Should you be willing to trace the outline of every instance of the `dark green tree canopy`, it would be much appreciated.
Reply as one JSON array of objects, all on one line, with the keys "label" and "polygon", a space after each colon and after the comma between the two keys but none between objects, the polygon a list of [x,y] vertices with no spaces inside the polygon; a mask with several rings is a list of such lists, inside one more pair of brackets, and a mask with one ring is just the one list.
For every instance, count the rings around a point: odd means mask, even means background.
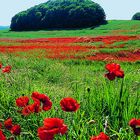
[{"label": "dark green tree canopy", "polygon": [[132,20],[140,20],[140,12],[137,12],[137,13],[133,15]]},{"label": "dark green tree canopy", "polygon": [[12,19],[10,29],[11,27],[11,30],[19,31],[26,30],[37,30],[42,29],[61,28],[82,28],[100,25],[100,24],[104,24],[106,22],[106,18],[105,13],[102,7],[98,4],[90,0],[50,0],[45,3],[35,6],[25,11],[23,11],[15,15]]}]

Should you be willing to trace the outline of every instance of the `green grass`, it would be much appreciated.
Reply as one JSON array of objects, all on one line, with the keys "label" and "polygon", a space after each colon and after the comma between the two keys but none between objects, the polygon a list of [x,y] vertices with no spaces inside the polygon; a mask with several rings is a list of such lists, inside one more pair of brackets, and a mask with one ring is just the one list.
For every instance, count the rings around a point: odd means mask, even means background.
[{"label": "green grass", "polygon": [[[55,136],[55,140],[89,140],[92,135],[97,135],[102,131],[109,135],[111,140],[137,140],[137,139],[132,130],[128,124],[131,118],[140,118],[140,60],[134,63],[113,61],[120,64],[125,73],[122,93],[122,97],[120,98],[121,93],[120,91],[122,82],[122,78],[117,78],[113,81],[110,81],[103,76],[106,72],[105,68],[105,64],[110,62],[78,60],[52,60],[44,58],[45,53],[43,50],[38,52],[34,50],[28,53],[22,52],[19,57],[14,54],[0,54],[0,61],[5,65],[11,65],[12,69],[11,73],[0,74],[0,122],[2,122],[10,116],[13,120],[13,124],[20,124],[22,130],[21,135],[16,137],[15,140],[38,140],[37,133],[37,128],[43,125],[43,119],[49,117],[58,117],[63,119],[68,128],[67,139],[66,136]],[[139,35],[140,31],[140,21],[109,21],[109,24],[98,27],[94,29],[70,30],[39,31],[23,32],[10,32],[7,30],[0,31],[0,38],[33,38],[56,37],[85,36],[117,35]],[[30,97],[33,91],[37,91],[48,95],[53,103],[52,109],[46,112],[43,112],[36,114],[35,113],[25,117],[18,113],[19,108],[15,105],[15,99],[23,95],[26,95]],[[80,109],[74,113],[63,112],[60,107],[60,100],[65,97],[74,97],[80,104]],[[134,41],[126,41],[123,49],[139,48],[139,40]],[[11,135],[3,126],[2,130],[8,139]],[[101,51],[111,53],[110,49],[105,49]],[[112,52],[120,50],[122,48],[112,49]],[[89,52],[83,55],[88,55],[88,53],[96,53],[96,50],[91,50],[94,52]],[[5,45],[12,45],[7,42],[1,42]],[[118,42],[112,45],[119,45],[123,42]],[[42,56],[41,58],[37,58],[41,51]],[[83,56],[82,52],[77,55],[79,56]],[[103,125],[107,122],[107,128]]]},{"label": "green grass", "polygon": [[[121,112],[121,120],[120,120],[119,115],[119,110],[118,106],[119,102],[120,90],[122,79],[117,79],[113,81],[110,81],[104,77],[105,71],[104,67],[106,63],[104,62],[89,61],[79,60],[69,60],[61,61],[57,60],[39,59],[35,57],[26,58],[25,55],[22,59],[13,55],[1,55],[1,60],[5,65],[8,64],[12,65],[12,69],[11,73],[7,74],[1,74],[0,87],[0,114],[3,114],[0,119],[5,119],[12,116],[14,123],[20,124],[22,129],[21,137],[15,138],[18,140],[29,140],[27,139],[37,140],[37,128],[42,125],[44,118],[49,117],[56,117],[63,118],[69,129],[68,134],[68,140],[85,140],[89,139],[93,135],[98,135],[100,131],[104,131],[104,124],[106,120],[108,123],[108,127],[105,132],[111,137],[111,140],[129,140],[136,139],[131,129],[128,125],[129,120],[134,117],[138,118],[140,115],[139,109],[140,103],[140,91],[139,80],[140,82],[139,62],[135,63],[121,63],[121,68],[125,71],[124,86],[123,93],[121,101],[123,104]],[[53,106],[51,110],[46,112],[42,112],[39,114],[32,114],[26,117],[22,116],[17,112],[18,108],[15,104],[15,99],[22,95],[26,95],[31,96],[32,91],[38,91],[38,92],[47,94],[53,102]],[[62,111],[60,107],[59,103],[61,99],[68,96],[77,99],[80,104],[80,109],[75,113],[67,113]],[[55,139],[58,140],[66,140],[66,136],[56,136]],[[11,136],[9,132],[4,130],[4,132],[7,136]],[[96,123],[89,123],[92,119]],[[91,88],[88,93],[87,88]],[[123,123],[120,127],[120,121]]]},{"label": "green grass", "polygon": [[23,44],[16,42],[11,42],[1,41],[0,44],[0,46],[19,46]]},{"label": "green grass", "polygon": [[107,22],[109,23],[108,24],[99,26],[99,27],[93,29],[89,28],[85,29],[69,30],[48,30],[36,31],[16,32],[12,32],[8,30],[1,30],[0,33],[0,38],[42,38],[59,37],[84,36],[90,36],[113,35],[136,35],[140,34],[140,21],[130,20],[111,20]]},{"label": "green grass", "polygon": [[[138,40],[131,40],[127,41],[119,41],[114,43],[110,45],[104,45],[104,43],[102,42],[92,42],[76,43],[71,44],[73,45],[77,46],[76,45],[85,47],[90,46],[97,47],[94,49],[90,49],[92,50],[88,53],[91,54],[93,52],[109,53],[113,53],[121,51],[127,51],[125,50],[129,51],[133,51],[137,49],[140,49],[140,41]],[[98,48],[102,46],[104,46],[104,48],[100,48],[100,49]],[[123,47],[119,47],[120,45],[124,45]]]}]

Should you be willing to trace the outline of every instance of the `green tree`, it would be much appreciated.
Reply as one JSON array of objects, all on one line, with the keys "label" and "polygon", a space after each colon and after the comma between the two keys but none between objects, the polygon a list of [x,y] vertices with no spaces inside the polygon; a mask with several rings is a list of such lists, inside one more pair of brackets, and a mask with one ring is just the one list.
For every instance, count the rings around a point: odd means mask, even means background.
[{"label": "green tree", "polygon": [[11,27],[10,25],[11,30],[19,31],[26,30],[37,30],[41,29],[60,28],[83,28],[88,27],[95,26],[106,23],[106,18],[105,13],[102,7],[98,4],[90,0],[49,0],[48,2],[35,6],[25,11],[19,13],[14,16],[11,21]]},{"label": "green tree", "polygon": [[140,20],[140,12],[137,12],[137,13],[133,15],[132,20]]}]

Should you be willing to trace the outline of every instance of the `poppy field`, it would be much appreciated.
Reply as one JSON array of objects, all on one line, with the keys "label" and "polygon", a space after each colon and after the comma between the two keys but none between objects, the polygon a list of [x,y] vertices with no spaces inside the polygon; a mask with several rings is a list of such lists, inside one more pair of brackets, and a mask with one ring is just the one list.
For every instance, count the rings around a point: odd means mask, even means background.
[{"label": "poppy field", "polygon": [[[26,52],[33,53],[35,52],[31,50],[35,50],[38,52],[41,50],[37,57],[41,57],[43,54],[43,57],[47,58],[58,59],[77,59],[92,60],[99,61],[97,60],[103,61],[107,59],[108,60],[115,60],[133,62],[140,60],[140,50],[138,45],[140,37],[140,36],[98,36],[96,37],[79,37],[59,38],[53,38],[25,39],[0,39],[0,52],[4,53],[6,52],[13,53],[19,55],[19,52]],[[133,44],[134,44],[133,47],[128,45]]]},{"label": "poppy field", "polygon": [[[5,37],[5,33],[1,31],[0,42],[0,116],[0,140],[139,140],[140,138],[140,45],[140,39],[138,22],[125,27],[120,26],[120,29],[116,29],[116,26],[111,25],[109,32],[103,33],[103,28],[108,30],[107,24],[100,27],[97,34],[91,35],[91,31],[82,35],[78,35],[83,31],[73,31],[74,33],[79,32],[77,35],[71,34],[71,36],[65,35],[67,34],[61,36],[59,31],[51,31],[55,34],[58,32],[58,36],[52,35],[46,37],[39,31],[37,39],[32,32],[32,37],[29,37],[28,32],[24,33],[20,32],[16,33],[13,32],[9,33],[9,37]],[[27,37],[20,38],[21,34],[26,34]],[[47,35],[47,31],[42,31],[45,32]]]}]

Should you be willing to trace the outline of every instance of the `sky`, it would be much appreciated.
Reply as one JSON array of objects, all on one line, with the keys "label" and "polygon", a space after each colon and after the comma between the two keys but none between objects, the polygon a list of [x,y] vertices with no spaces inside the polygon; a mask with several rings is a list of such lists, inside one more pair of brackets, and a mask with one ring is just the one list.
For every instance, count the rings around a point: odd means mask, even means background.
[{"label": "sky", "polygon": [[[140,0],[92,0],[95,2],[101,5],[104,10],[105,11],[107,20],[115,19],[130,20],[132,17],[136,12],[140,12]],[[46,2],[48,0],[1,0],[0,5],[0,25],[3,26],[9,26],[11,22],[11,18],[16,14],[21,11],[22,11],[34,6],[35,5]]]}]

